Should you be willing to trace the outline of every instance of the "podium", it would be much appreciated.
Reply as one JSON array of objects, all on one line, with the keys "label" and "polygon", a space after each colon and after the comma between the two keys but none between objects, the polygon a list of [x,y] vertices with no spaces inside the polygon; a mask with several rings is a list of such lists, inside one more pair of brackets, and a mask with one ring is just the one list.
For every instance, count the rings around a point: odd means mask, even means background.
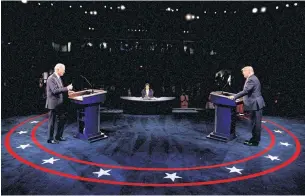
[{"label": "podium", "polygon": [[75,135],[75,137],[80,139],[89,141],[91,143],[108,137],[100,130],[100,104],[104,102],[106,98],[107,91],[95,89],[89,89],[87,90],[80,91],[69,94],[69,99],[74,103],[78,105],[77,110],[77,115],[78,131]]},{"label": "podium", "polygon": [[215,104],[215,124],[214,131],[210,133],[207,137],[208,138],[226,142],[232,140],[237,137],[236,136],[235,130],[236,120],[236,106],[242,103],[243,102],[239,99],[235,100],[235,101],[228,98],[229,96],[233,96],[236,94],[225,92],[220,91],[210,92],[210,101]]}]

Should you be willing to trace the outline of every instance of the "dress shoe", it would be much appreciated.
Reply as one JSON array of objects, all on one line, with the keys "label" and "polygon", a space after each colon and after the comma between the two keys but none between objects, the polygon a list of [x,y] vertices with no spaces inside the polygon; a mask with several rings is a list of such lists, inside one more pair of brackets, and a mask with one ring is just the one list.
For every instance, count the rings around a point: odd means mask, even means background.
[{"label": "dress shoe", "polygon": [[253,146],[258,146],[259,144],[259,142],[247,141],[246,142],[245,140],[244,145]]},{"label": "dress shoe", "polygon": [[58,144],[59,142],[55,140],[47,140],[48,143],[54,144]]},{"label": "dress shoe", "polygon": [[66,141],[66,138],[62,137],[58,138],[56,138],[56,140],[61,141]]}]

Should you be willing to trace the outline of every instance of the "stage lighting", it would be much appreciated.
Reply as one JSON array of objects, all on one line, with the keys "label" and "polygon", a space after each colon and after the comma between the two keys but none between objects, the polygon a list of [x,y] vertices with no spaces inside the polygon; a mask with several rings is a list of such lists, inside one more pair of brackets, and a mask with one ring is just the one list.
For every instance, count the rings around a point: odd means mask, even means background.
[{"label": "stage lighting", "polygon": [[71,4],[69,7],[72,8]]},{"label": "stage lighting", "polygon": [[217,12],[214,12],[214,14],[217,14]]},{"label": "stage lighting", "polygon": [[261,13],[265,13],[267,8],[266,7],[262,7],[261,9]]},{"label": "stage lighting", "polygon": [[93,15],[97,15],[97,11],[92,12],[95,14]]},{"label": "stage lighting", "polygon": [[187,14],[185,17],[185,19],[189,21],[190,20],[192,19],[192,15],[191,14]]},{"label": "stage lighting", "polygon": [[107,8],[107,6],[104,6],[104,8]]},{"label": "stage lighting", "polygon": [[279,9],[279,6],[276,6],[276,9]]},{"label": "stage lighting", "polygon": [[89,30],[91,30],[91,27],[89,27]]},{"label": "stage lighting", "polygon": [[195,54],[194,53],[194,48],[190,48],[189,53],[191,55]]},{"label": "stage lighting", "polygon": [[112,7],[109,8],[112,10]]},{"label": "stage lighting", "polygon": [[26,0],[22,0],[20,1],[25,4],[29,1]]},{"label": "stage lighting", "polygon": [[89,42],[86,44],[90,47],[92,47],[94,45],[90,42]]},{"label": "stage lighting", "polygon": [[206,14],[206,11],[203,12]]},{"label": "stage lighting", "polygon": [[41,4],[42,3],[38,3],[39,7]]},{"label": "stage lighting", "polygon": [[121,10],[125,10],[125,6],[123,5],[121,5]]},{"label": "stage lighting", "polygon": [[223,12],[226,13],[226,10]]},{"label": "stage lighting", "polygon": [[237,11],[234,11],[234,15],[236,12]]},{"label": "stage lighting", "polygon": [[193,18],[191,19],[195,19],[195,16],[194,15],[190,16]]},{"label": "stage lighting", "polygon": [[168,7],[166,10],[166,11],[170,11],[172,9]]},{"label": "stage lighting", "polygon": [[215,55],[217,53],[212,50],[210,53],[211,56]]},{"label": "stage lighting", "polygon": [[53,3],[51,3],[51,6],[53,6]]},{"label": "stage lighting", "polygon": [[90,15],[93,15],[93,11],[90,11]]},{"label": "stage lighting", "polygon": [[298,4],[299,3],[294,3],[294,6],[297,6]]},{"label": "stage lighting", "polygon": [[178,9],[175,10],[178,11]]},{"label": "stage lighting", "polygon": [[197,16],[197,19],[199,19],[199,16]]},{"label": "stage lighting", "polygon": [[106,49],[107,47],[107,43],[105,42],[101,43],[103,44],[103,48]]},{"label": "stage lighting", "polygon": [[80,5],[80,8],[82,8],[82,5]]},{"label": "stage lighting", "polygon": [[286,4],[286,7],[289,7],[289,4]]},{"label": "stage lighting", "polygon": [[85,14],[87,14],[87,11],[85,11]]},{"label": "stage lighting", "polygon": [[94,30],[94,28],[91,29]]}]

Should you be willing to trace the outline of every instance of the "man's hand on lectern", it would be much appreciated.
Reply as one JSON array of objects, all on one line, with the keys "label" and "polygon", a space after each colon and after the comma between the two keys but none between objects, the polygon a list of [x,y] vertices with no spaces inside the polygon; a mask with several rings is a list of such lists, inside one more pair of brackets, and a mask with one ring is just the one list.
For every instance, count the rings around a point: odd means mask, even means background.
[{"label": "man's hand on lectern", "polygon": [[68,91],[68,96],[70,96],[74,93],[76,92],[74,91]]},{"label": "man's hand on lectern", "polygon": [[234,100],[234,96],[229,96],[228,98],[232,100]]},{"label": "man's hand on lectern", "polygon": [[72,90],[73,88],[72,84],[71,84],[67,86],[68,91]]}]

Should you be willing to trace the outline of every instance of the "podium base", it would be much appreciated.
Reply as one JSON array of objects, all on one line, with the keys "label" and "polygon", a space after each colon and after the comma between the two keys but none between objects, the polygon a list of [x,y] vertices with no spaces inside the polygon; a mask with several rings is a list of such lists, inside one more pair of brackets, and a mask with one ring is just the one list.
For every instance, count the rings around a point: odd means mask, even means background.
[{"label": "podium base", "polygon": [[212,132],[207,136],[207,138],[216,140],[224,142],[227,142],[232,140],[236,138],[236,136],[237,135],[233,134],[227,137],[222,135],[214,134],[216,133]]},{"label": "podium base", "polygon": [[104,139],[108,138],[108,137],[105,133],[104,134],[101,130],[99,134],[98,132],[96,135],[88,137],[88,136],[81,133],[78,133],[74,135],[74,137],[82,140],[85,140],[91,143]]}]

